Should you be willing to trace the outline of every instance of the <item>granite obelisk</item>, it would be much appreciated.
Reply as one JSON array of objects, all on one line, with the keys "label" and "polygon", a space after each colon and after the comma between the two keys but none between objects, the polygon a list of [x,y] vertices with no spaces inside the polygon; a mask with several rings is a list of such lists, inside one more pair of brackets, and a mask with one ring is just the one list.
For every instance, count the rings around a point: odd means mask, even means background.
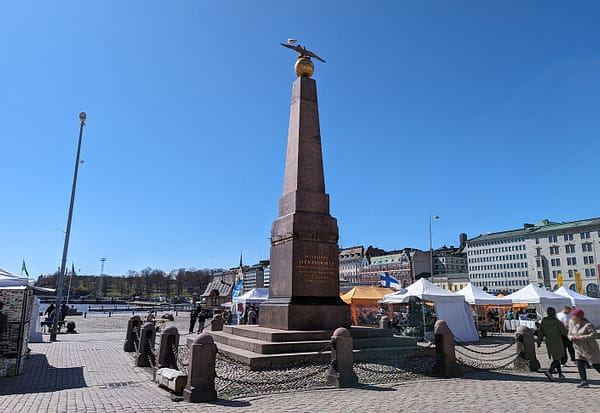
[{"label": "granite obelisk", "polygon": [[325,191],[323,164],[317,97],[316,81],[310,78],[314,67],[308,56],[300,56],[295,66],[298,77],[293,84],[283,194],[279,202],[279,217],[273,222],[271,236],[270,299],[260,307],[260,326],[286,330],[331,330],[341,327],[349,327],[351,323],[350,308],[339,297],[339,256],[338,243],[339,235],[337,221],[329,213],[329,197]]}]

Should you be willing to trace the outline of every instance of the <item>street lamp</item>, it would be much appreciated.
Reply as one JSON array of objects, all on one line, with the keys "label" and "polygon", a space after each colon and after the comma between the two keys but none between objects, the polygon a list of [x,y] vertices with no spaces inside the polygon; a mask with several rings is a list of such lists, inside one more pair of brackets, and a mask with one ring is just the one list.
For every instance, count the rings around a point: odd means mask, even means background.
[{"label": "street lamp", "polygon": [[439,216],[437,215],[437,211],[433,210],[429,212],[429,242],[430,264],[430,274],[432,283],[434,282],[433,261],[433,254],[432,233],[432,223],[433,221],[437,221],[439,220]]},{"label": "street lamp", "polygon": [[60,307],[62,303],[65,274],[68,249],[73,211],[75,196],[78,173],[78,169],[80,162],[80,152],[82,140],[83,129],[85,125],[86,117],[86,112],[81,112],[79,116],[80,122],[80,126],[78,144],[74,172],[68,217],[65,235],[61,266],[57,281],[55,309],[50,339],[52,341],[56,341],[57,332],[60,313]]}]

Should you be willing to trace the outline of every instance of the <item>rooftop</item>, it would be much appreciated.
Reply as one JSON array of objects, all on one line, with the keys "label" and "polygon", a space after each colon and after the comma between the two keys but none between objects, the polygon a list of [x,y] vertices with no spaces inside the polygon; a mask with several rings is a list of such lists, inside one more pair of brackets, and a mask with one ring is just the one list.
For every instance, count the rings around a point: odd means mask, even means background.
[{"label": "rooftop", "polygon": [[530,227],[525,230],[527,234],[552,232],[557,231],[562,232],[572,230],[578,230],[593,226],[600,227],[600,218],[591,218],[582,220],[567,222],[553,222],[545,219]]}]

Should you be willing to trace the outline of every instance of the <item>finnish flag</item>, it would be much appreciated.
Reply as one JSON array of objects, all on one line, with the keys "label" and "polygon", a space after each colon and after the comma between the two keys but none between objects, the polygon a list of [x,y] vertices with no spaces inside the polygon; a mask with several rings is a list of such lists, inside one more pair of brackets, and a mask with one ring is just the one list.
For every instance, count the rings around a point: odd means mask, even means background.
[{"label": "finnish flag", "polygon": [[380,278],[380,282],[382,286],[399,290],[402,288],[399,280],[398,280],[386,273],[380,272],[379,274]]}]

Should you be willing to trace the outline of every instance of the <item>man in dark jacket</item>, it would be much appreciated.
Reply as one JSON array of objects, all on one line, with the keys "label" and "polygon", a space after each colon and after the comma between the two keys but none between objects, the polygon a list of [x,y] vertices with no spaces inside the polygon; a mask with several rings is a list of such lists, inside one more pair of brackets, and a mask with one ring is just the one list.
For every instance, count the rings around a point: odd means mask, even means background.
[{"label": "man in dark jacket", "polygon": [[538,331],[538,347],[540,347],[543,339],[545,338],[548,355],[552,360],[552,361],[548,370],[543,372],[551,382],[553,380],[552,373],[557,372],[560,380],[564,378],[561,368],[561,360],[565,351],[562,337],[567,336],[568,332],[564,325],[556,318],[556,310],[552,307],[548,307],[547,312],[547,316],[541,321],[539,330]]},{"label": "man in dark jacket", "polygon": [[193,308],[190,313],[190,317],[189,334],[192,334],[194,330],[198,315],[197,309]]},{"label": "man in dark jacket", "polygon": [[198,321],[199,325],[198,330],[198,334],[202,333],[203,331],[205,322],[207,317],[207,313],[199,307],[200,309],[198,313]]}]

